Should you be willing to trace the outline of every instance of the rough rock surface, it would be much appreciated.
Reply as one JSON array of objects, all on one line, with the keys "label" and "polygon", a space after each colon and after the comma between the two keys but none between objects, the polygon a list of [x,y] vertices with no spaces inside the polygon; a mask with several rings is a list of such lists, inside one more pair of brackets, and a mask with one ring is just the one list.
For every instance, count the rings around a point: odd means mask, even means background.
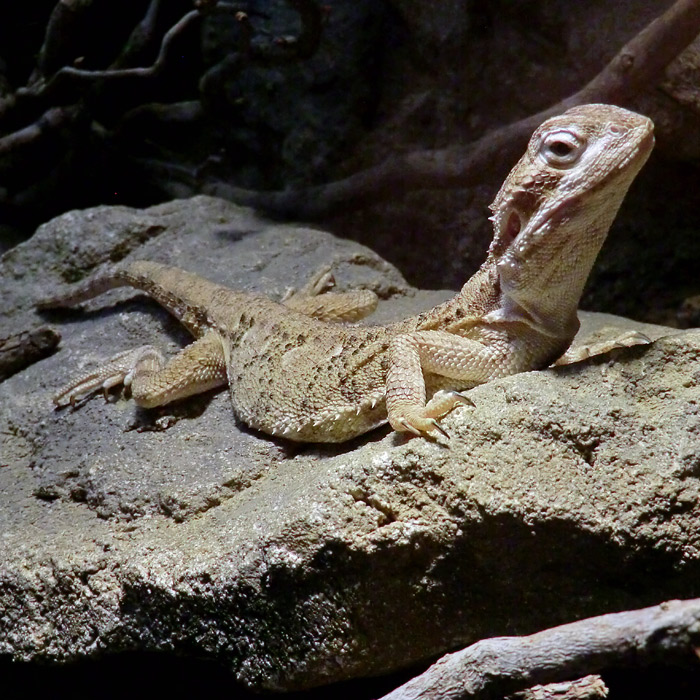
[{"label": "rough rock surface", "polygon": [[[249,687],[286,690],[385,672],[486,636],[527,632],[588,615],[700,594],[700,331],[673,332],[659,327],[635,325],[659,341],[554,370],[519,375],[472,390],[475,407],[456,410],[445,421],[450,444],[401,437],[383,429],[340,446],[301,446],[270,439],[235,425],[225,391],[153,411],[139,411],[130,401],[92,399],[73,409],[53,411],[50,395],[78,366],[147,341],[173,352],[187,338],[174,321],[143,296],[122,290],[90,302],[85,310],[48,316],[64,337],[59,352],[0,383],[0,652],[18,659],[63,661],[129,649],[174,651],[217,659]],[[380,320],[434,305],[444,293],[413,293],[393,268],[362,247],[309,228],[271,225],[249,212],[218,200],[200,197],[139,211],[116,207],[68,213],[40,228],[34,238],[0,258],[1,336],[39,324],[30,305],[103,262],[130,255],[170,262],[228,284],[281,295],[288,285],[299,285],[323,262],[336,259],[339,287],[367,285],[383,296]],[[631,324],[616,317],[586,314],[583,335]]]}]

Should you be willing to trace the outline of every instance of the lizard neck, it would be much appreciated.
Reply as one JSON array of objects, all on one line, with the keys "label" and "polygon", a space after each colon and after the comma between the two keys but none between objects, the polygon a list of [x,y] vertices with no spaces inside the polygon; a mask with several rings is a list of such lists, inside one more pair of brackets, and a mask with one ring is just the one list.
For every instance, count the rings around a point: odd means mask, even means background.
[{"label": "lizard neck", "polygon": [[492,260],[487,260],[475,274],[467,281],[456,295],[428,311],[391,325],[389,330],[393,333],[402,333],[420,330],[440,329],[459,334],[463,329],[470,328],[481,322],[485,315],[501,307],[500,283],[497,270]]},{"label": "lizard neck", "polygon": [[[496,260],[489,257],[478,271],[463,287],[459,294],[445,304],[445,316],[474,318],[478,325],[499,325],[522,324],[542,336],[559,341],[570,341],[578,330],[577,306],[581,288],[586,283],[586,276],[575,280],[566,277],[566,273],[562,272],[560,277],[541,280],[541,286],[530,286],[523,289],[513,290],[505,283]],[[593,254],[591,262],[596,258]]]},{"label": "lizard neck", "polygon": [[620,204],[619,196],[611,197],[610,191],[602,189],[562,208],[561,215],[551,216],[536,235],[543,241],[540,245],[531,247],[527,256],[507,255],[497,261],[496,266],[500,284],[502,313],[512,319],[522,320],[546,336],[572,337],[578,328],[577,309],[587,280]]}]

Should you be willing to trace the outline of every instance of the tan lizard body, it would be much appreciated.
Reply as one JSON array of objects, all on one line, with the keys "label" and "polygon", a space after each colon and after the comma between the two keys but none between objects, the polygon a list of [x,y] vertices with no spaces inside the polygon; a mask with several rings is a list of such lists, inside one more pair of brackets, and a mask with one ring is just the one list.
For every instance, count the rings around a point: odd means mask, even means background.
[{"label": "tan lizard body", "polygon": [[465,398],[457,392],[484,382],[518,372],[547,367],[567,350],[578,328],[577,307],[585,282],[625,193],[653,147],[653,123],[646,117],[609,105],[585,105],[546,121],[534,134],[523,157],[509,175],[491,207],[495,232],[485,263],[455,297],[425,313],[388,326],[352,326],[318,319],[354,320],[374,306],[370,292],[360,296],[324,293],[327,275],[287,301],[280,304],[262,296],[234,291],[175,268],[145,261],[128,263],[43,306],[68,306],[118,286],[129,285],[144,290],[183,322],[198,339],[167,363],[151,346],[120,354],[96,370],[75,379],[56,396],[57,405],[94,390],[125,383],[140,406],[155,406],[228,383],[236,418],[267,433],[299,441],[340,443],[389,421],[394,429],[425,435],[442,431],[437,420]]}]

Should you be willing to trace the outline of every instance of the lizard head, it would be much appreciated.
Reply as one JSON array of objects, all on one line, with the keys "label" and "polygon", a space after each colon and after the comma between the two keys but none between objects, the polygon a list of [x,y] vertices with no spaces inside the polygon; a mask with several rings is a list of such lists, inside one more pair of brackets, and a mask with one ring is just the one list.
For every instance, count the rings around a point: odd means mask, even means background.
[{"label": "lizard head", "polygon": [[630,185],[651,152],[654,142],[652,121],[646,117],[616,106],[596,104],[575,107],[546,121],[533,133],[526,152],[508,176],[491,207],[495,234],[488,254],[499,273],[502,292],[527,312],[535,304],[541,315],[561,313],[563,308],[548,308],[544,294],[556,304],[556,296],[563,303],[577,305],[587,278],[609,228]]}]

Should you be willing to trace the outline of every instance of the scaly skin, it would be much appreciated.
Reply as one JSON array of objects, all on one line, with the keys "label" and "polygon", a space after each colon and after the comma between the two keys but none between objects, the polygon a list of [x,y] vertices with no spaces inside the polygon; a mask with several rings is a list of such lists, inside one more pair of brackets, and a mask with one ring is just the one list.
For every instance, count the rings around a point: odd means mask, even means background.
[{"label": "scaly skin", "polygon": [[354,320],[372,309],[377,300],[368,292],[339,294],[323,293],[330,279],[326,270],[300,293],[280,304],[261,296],[233,291],[181,270],[147,261],[128,262],[44,306],[69,306],[114,287],[129,285],[145,291],[172,312],[198,339],[166,364],[159,352],[149,346],[118,355],[96,370],[76,378],[55,396],[57,405],[92,391],[125,383],[140,406],[155,406],[228,383],[236,418],[266,433],[306,442],[345,442],[389,420],[393,429],[428,436],[444,433],[437,420],[466,398],[458,392],[495,378],[548,366],[567,350],[579,326],[576,311],[585,282],[625,194],[653,147],[653,123],[645,117],[610,105],[584,105],[544,122],[535,132],[523,157],[510,173],[492,205],[494,237],[483,265],[454,298],[420,315],[386,326],[348,326],[333,321]]}]

